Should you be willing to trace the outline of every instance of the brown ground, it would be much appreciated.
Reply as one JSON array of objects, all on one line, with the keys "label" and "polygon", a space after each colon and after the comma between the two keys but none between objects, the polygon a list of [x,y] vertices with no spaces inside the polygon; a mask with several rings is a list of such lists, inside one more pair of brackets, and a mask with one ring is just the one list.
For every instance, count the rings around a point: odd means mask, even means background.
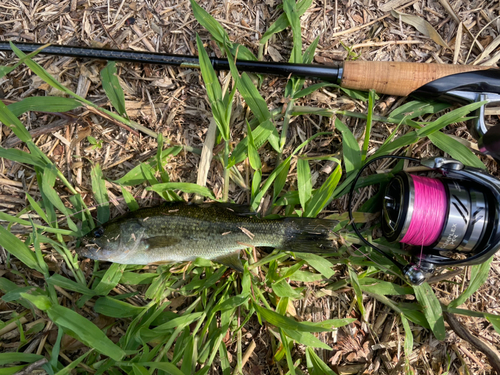
[{"label": "brown ground", "polygon": [[[425,0],[317,0],[301,19],[304,46],[308,46],[317,35],[321,35],[315,60],[320,63],[342,60],[359,54],[361,60],[453,63],[494,65],[499,58],[500,6],[499,1]],[[215,49],[207,32],[194,20],[188,0],[172,0],[135,2],[92,0],[43,1],[1,0],[0,5],[0,38],[6,40],[117,48],[185,54],[196,54],[195,34],[199,33],[210,52]],[[53,159],[90,203],[90,160],[101,163],[106,178],[115,179],[156,153],[156,140],[144,135],[137,136],[91,113],[78,112],[75,118],[32,112],[21,119],[29,130],[39,128],[43,134],[36,139],[37,145]],[[144,65],[118,64],[118,74],[124,87],[129,117],[156,132],[161,132],[170,143],[201,148],[209,125],[210,109],[200,75],[194,70]],[[355,324],[335,334],[321,337],[327,343],[334,346],[335,352],[319,351],[319,355],[341,373],[356,373],[366,368],[366,373],[394,374],[402,372],[404,332],[399,318],[379,302],[365,298],[369,321],[375,334],[374,342],[365,323]],[[451,361],[450,374],[474,373],[489,374],[492,370],[483,354],[461,339],[449,328],[445,342],[440,342],[427,332],[414,325],[415,345],[410,361],[417,374],[443,374]],[[199,4],[227,28],[233,42],[243,43],[257,55],[260,37],[281,12],[278,1],[235,1],[201,0]],[[104,108],[109,106],[100,83],[99,72],[106,63],[62,57],[38,57],[37,61],[69,88]],[[315,321],[349,315],[359,317],[350,287],[326,295],[319,285],[311,285],[310,296],[296,306],[298,316]],[[0,210],[11,214],[19,212],[25,204],[23,186],[30,186],[32,179],[31,171],[20,164],[0,159]],[[26,96],[57,95],[24,67],[1,80],[0,95],[5,102],[18,101]],[[500,314],[496,293],[500,285],[500,267],[495,259],[488,281],[466,304],[467,309]],[[334,130],[333,119],[316,116],[304,116],[293,121],[290,128],[288,153],[303,140],[317,132]],[[336,91],[321,90],[300,101],[302,105],[367,112],[365,105]],[[182,153],[166,166],[172,181],[196,182],[199,159],[195,153]],[[451,49],[446,49],[390,14],[391,7],[422,17],[432,25]],[[272,38],[263,51],[265,60],[287,60],[291,50],[291,32],[285,31]],[[473,334],[492,346],[499,349],[500,337],[484,319],[462,317],[461,321]],[[433,288],[444,303],[456,298],[467,284],[469,273],[467,268],[452,279],[456,284],[439,282]],[[260,90],[270,108],[281,107],[285,80],[267,77]],[[319,138],[303,151],[310,156],[340,152],[340,135],[333,137]],[[269,370],[258,366],[260,357],[269,355],[268,338],[258,327],[248,327],[260,341],[245,370]],[[237,142],[246,133],[247,107],[237,98],[232,138]],[[223,186],[221,162],[212,161],[206,185],[220,198]],[[242,183],[231,182],[229,198],[239,203],[248,203],[248,194],[244,183],[247,170],[241,165]],[[406,99],[383,96],[376,106],[376,113],[385,115]],[[379,123],[374,128],[370,151],[374,151],[394,127]],[[156,197],[139,186],[131,190],[142,206],[154,204]],[[421,142],[414,147],[415,156],[435,155],[439,152],[428,142]],[[310,167],[318,174],[316,186],[323,182],[331,171],[328,164],[320,162]],[[342,118],[359,138],[364,133],[364,121]],[[0,145],[14,146],[15,141],[7,128],[0,125]],[[332,202],[325,212],[346,212],[346,198]],[[448,131],[466,140],[474,142],[462,123]],[[93,150],[85,139],[88,134],[103,142],[103,148]],[[126,206],[121,200],[114,200],[113,216],[126,211]],[[262,160],[272,167],[275,162],[274,156],[262,151]],[[467,31],[459,32],[457,19],[478,39],[475,45]],[[496,174],[497,166],[491,159],[483,158],[492,173]],[[121,195],[119,188],[109,184],[110,198]],[[11,55],[3,54],[0,64],[11,64]],[[294,184],[295,174],[290,174],[288,184]],[[227,73],[221,73],[221,82],[226,82]],[[83,156],[78,160],[70,160],[73,154]],[[340,267],[339,276],[346,271]],[[342,45],[350,48],[350,55]],[[455,13],[446,8],[448,3]]]}]

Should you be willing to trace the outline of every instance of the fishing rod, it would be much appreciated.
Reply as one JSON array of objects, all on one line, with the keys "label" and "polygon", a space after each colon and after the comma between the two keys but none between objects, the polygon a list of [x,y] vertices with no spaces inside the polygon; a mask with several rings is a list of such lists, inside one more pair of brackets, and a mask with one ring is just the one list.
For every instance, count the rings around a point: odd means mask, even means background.
[{"label": "fishing rod", "polygon": [[[335,65],[303,64],[242,60],[236,60],[237,70],[260,74],[303,77],[335,83],[345,88],[365,91],[373,89],[380,94],[400,96],[412,96],[417,98],[432,99],[462,105],[475,102],[486,101],[474,114],[474,118],[468,122],[469,131],[478,142],[479,151],[500,161],[500,125],[488,128],[484,118],[486,105],[500,104],[500,69],[482,66],[434,64],[428,63],[348,61]],[[44,47],[39,53],[43,54],[128,62],[168,65],[184,68],[199,68],[199,59],[195,56],[83,47],[15,42],[16,47],[27,54]],[[230,70],[228,59],[211,57],[210,62],[215,70]],[[0,42],[0,51],[12,51],[10,42]]]}]

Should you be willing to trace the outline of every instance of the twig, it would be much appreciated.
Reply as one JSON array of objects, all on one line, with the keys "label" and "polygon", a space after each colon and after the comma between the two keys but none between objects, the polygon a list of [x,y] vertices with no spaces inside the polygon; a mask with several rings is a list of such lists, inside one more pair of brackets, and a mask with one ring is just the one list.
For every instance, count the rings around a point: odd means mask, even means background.
[{"label": "twig", "polygon": [[469,332],[457,319],[454,314],[444,311],[443,310],[443,314],[446,321],[458,336],[472,345],[478,350],[485,354],[488,359],[489,363],[493,368],[497,374],[500,374],[500,354],[493,348]]},{"label": "twig", "polygon": [[46,359],[48,358],[43,358],[31,364],[24,369],[20,371],[15,373],[14,375],[28,375],[32,373],[35,369],[39,368],[49,361]]}]

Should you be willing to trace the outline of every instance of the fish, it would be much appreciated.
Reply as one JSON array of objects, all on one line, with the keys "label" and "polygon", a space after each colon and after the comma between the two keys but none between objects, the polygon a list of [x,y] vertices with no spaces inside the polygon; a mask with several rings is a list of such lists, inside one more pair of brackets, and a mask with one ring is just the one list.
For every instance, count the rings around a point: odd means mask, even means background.
[{"label": "fish", "polygon": [[130,212],[94,229],[81,238],[81,245],[76,252],[81,256],[96,260],[125,264],[143,265],[177,263],[203,258],[228,266],[239,272],[243,271],[240,255],[241,250],[250,247],[273,247],[284,251],[318,253],[326,253],[337,249],[333,230],[339,221],[323,219],[294,217],[274,219],[261,219],[246,206],[228,203],[213,202],[197,204],[189,204],[185,202],[164,202],[163,204]]}]

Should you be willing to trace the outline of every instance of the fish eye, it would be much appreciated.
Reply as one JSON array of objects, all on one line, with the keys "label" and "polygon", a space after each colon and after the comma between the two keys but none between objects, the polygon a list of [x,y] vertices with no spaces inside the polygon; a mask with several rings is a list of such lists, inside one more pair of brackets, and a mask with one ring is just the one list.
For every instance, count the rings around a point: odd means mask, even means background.
[{"label": "fish eye", "polygon": [[100,238],[104,233],[104,228],[100,227],[96,230],[95,230],[93,234],[94,234],[94,238]]}]

